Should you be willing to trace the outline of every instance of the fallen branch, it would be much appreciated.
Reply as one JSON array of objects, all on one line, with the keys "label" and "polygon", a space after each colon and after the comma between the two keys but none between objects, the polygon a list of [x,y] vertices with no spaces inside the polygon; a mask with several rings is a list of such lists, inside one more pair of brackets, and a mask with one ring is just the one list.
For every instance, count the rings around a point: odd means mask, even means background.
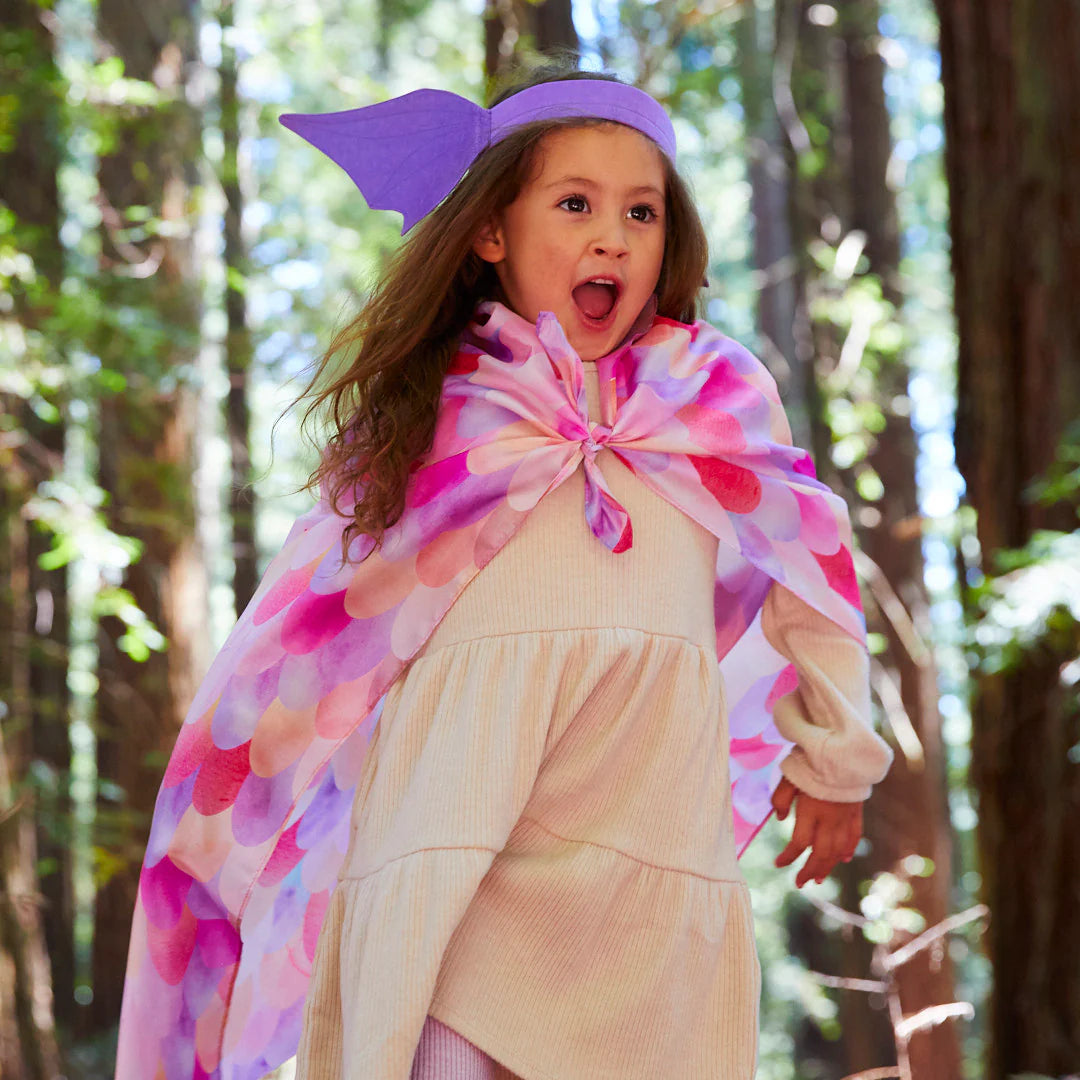
[{"label": "fallen branch", "polygon": [[904,1038],[909,1037],[913,1032],[934,1026],[952,1017],[959,1017],[971,1020],[974,1016],[974,1008],[970,1002],[953,1002],[945,1004],[927,1007],[912,1015],[903,1019],[896,1027],[896,1033]]},{"label": "fallen branch", "polygon": [[905,963],[939,938],[965,924],[985,916],[989,915],[989,907],[980,904],[942,920],[900,948],[885,957],[883,961],[884,970],[889,971]]}]

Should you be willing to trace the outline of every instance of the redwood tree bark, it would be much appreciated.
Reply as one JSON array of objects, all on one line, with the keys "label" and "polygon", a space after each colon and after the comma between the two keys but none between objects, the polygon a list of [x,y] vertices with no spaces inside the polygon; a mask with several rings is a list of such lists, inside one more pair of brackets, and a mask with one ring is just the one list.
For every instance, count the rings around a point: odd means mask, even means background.
[{"label": "redwood tree bark", "polygon": [[[820,476],[846,496],[861,553],[870,559],[860,569],[869,630],[884,634],[887,649],[874,658],[877,698],[888,715],[900,701],[922,751],[909,761],[887,726],[882,733],[894,747],[894,766],[866,803],[864,817],[869,854],[838,870],[843,906],[858,911],[858,882],[883,870],[898,873],[905,856],[917,854],[934,859],[934,875],[912,880],[914,906],[931,926],[948,913],[951,878],[951,836],[934,664],[932,659],[916,485],[916,442],[906,408],[908,370],[902,356],[892,357],[864,350],[859,365],[874,364],[873,398],[884,415],[884,428],[873,437],[867,457],[852,469],[837,470],[831,462],[831,438],[817,403],[817,381],[835,368],[848,331],[820,316],[814,319],[812,360],[797,367],[807,375],[806,396],[813,418],[811,443]],[[866,271],[879,277],[886,300],[903,303],[897,280],[900,255],[895,200],[885,181],[891,143],[883,83],[884,68],[877,47],[877,0],[847,0],[836,25],[811,24],[805,0],[782,0],[777,5],[777,105],[791,150],[792,204],[796,250],[801,252],[796,329],[816,295],[839,290],[805,254],[811,241],[824,239],[833,245],[855,229],[865,234]],[[870,1010],[865,992],[839,991],[847,1071],[890,1065],[898,1055],[894,1035],[880,1010]],[[954,1000],[954,976],[946,953],[917,959],[896,971],[903,1014]],[[912,1036],[909,1050],[912,1074],[922,1080],[954,1080],[961,1072],[956,1024],[948,1022]],[[839,975],[869,977],[871,947],[856,936],[836,959]],[[828,155],[813,176],[798,171],[797,157],[814,147],[822,129],[829,131]],[[882,480],[885,494],[873,501],[861,498],[855,483],[858,469],[870,466]],[[801,926],[800,937],[809,956],[820,956],[821,945]],[[898,935],[892,945],[899,946],[912,935]],[[896,616],[885,614],[894,599]]]},{"label": "redwood tree bark", "polygon": [[[113,844],[126,863],[98,892],[93,950],[93,1020],[98,1030],[112,1027],[119,1017],[126,955],[140,862],[161,771],[205,665],[206,580],[196,548],[191,445],[195,396],[186,379],[198,347],[200,292],[192,257],[195,215],[192,196],[201,149],[198,122],[184,91],[196,60],[194,0],[164,0],[150,5],[127,0],[99,0],[98,28],[101,39],[124,60],[125,76],[153,83],[162,96],[161,104],[117,107],[115,148],[98,162],[103,224],[100,287],[112,310],[126,312],[128,318],[105,329],[96,345],[104,366],[123,377],[123,390],[101,401],[99,471],[101,486],[110,493],[109,521],[116,533],[137,537],[145,546],[141,558],[128,568],[123,584],[167,639],[167,649],[139,662],[125,646],[126,625],[113,616],[103,620],[99,634],[98,773],[124,793],[119,805],[103,790],[99,817],[114,826]],[[129,231],[128,207],[147,207],[166,227]]]},{"label": "redwood tree bark", "polygon": [[[912,903],[931,927],[951,914],[952,844],[944,747],[938,703],[937,670],[933,657],[928,595],[924,583],[921,518],[916,481],[917,442],[907,406],[909,371],[903,358],[879,357],[876,395],[886,422],[866,460],[882,481],[883,495],[873,506],[878,518],[864,516],[858,532],[861,549],[881,570],[881,591],[870,589],[876,600],[872,628],[885,635],[888,649],[879,657],[878,678],[892,684],[921,747],[921,756],[909,757],[894,739],[895,763],[867,806],[866,833],[872,844],[871,869],[896,871],[910,854],[933,859],[933,875],[911,877]],[[849,227],[864,231],[869,272],[881,278],[883,296],[898,308],[904,303],[899,281],[900,247],[896,200],[885,179],[892,145],[883,84],[885,68],[878,46],[879,0],[850,0],[843,10],[842,27],[851,147]],[[948,949],[924,950],[896,972],[904,1015],[955,1000],[955,977]],[[948,1021],[914,1033],[908,1048],[913,1075],[921,1080],[952,1080],[962,1073],[958,1021]],[[881,600],[890,589],[904,607],[900,623],[886,615]]]},{"label": "redwood tree bark", "polygon": [[[777,380],[796,445],[809,446],[810,426],[803,375],[810,358],[809,342],[801,349],[795,327],[799,312],[797,300],[797,264],[793,251],[792,225],[789,216],[790,185],[784,138],[774,98],[773,77],[777,58],[764,41],[766,20],[754,0],[748,0],[735,27],[745,129],[748,177],[751,187],[751,213],[753,225],[753,265],[760,283],[757,295],[757,327],[763,343],[763,359]],[[767,35],[775,45],[775,34]]]},{"label": "redwood tree bark", "polygon": [[[982,573],[994,573],[999,550],[1023,545],[1037,529],[1075,530],[1075,508],[1063,502],[1045,507],[1025,498],[1025,487],[1051,465],[1066,426],[1080,415],[1080,191],[1075,174],[1080,148],[1080,7],[1072,0],[983,4],[972,0],[935,0],[940,20],[958,360],[956,455],[977,525]],[[994,976],[989,1015],[988,1080],[1026,1072],[1056,1075],[1075,1071],[1080,1058],[1080,834],[1080,763],[1069,751],[1080,739],[1075,689],[1062,685],[1060,669],[1076,652],[1044,639],[1007,672],[974,672],[971,779],[977,796],[982,897],[992,911],[987,940]]]},{"label": "redwood tree bark", "polygon": [[[53,1019],[51,985],[35,871],[37,858],[32,794],[26,782],[32,727],[29,631],[30,615],[28,521],[21,511],[33,489],[29,474],[15,456],[0,446],[0,592],[0,639],[5,645],[0,657],[0,704],[4,705],[0,733],[0,1076],[14,1080],[52,1080],[59,1072],[59,1058]],[[10,410],[11,398],[5,394],[0,400],[0,411]]]},{"label": "redwood tree bark", "polygon": [[[69,1025],[73,1017],[74,962],[70,846],[59,841],[70,822],[67,692],[68,636],[66,572],[41,569],[37,558],[51,546],[51,536],[35,527],[25,511],[39,484],[61,471],[65,423],[45,421],[24,401],[5,393],[0,404],[0,621],[0,695],[3,732],[0,736],[0,1075],[14,1078],[55,1076],[60,1069],[54,1026],[56,1011]],[[6,239],[32,258],[36,280],[10,279],[8,316],[25,329],[46,335],[44,363],[61,362],[59,343],[49,338],[46,319],[53,313],[63,274],[63,250],[59,237],[61,214],[57,178],[61,159],[64,82],[55,62],[54,39],[46,20],[55,20],[52,3],[16,0],[7,7],[0,65],[0,95],[15,103],[7,124],[11,139],[0,154],[0,202],[14,214],[14,225]],[[52,785],[28,783],[35,759],[53,773]],[[64,400],[43,387],[36,391],[63,415]],[[37,357],[25,369],[33,378]]]},{"label": "redwood tree bark", "polygon": [[230,35],[235,9],[234,0],[228,0],[222,6],[220,20],[222,31],[222,60],[219,68],[223,146],[222,185],[226,200],[224,227],[226,283],[226,315],[225,364],[230,378],[226,407],[226,427],[230,452],[232,481],[229,496],[229,513],[232,537],[234,603],[238,617],[246,607],[257,588],[258,574],[255,529],[255,501],[251,460],[249,390],[253,345],[247,321],[246,298],[242,285],[249,273],[248,253],[242,232],[243,196],[240,183],[238,153],[240,135],[236,56]]}]

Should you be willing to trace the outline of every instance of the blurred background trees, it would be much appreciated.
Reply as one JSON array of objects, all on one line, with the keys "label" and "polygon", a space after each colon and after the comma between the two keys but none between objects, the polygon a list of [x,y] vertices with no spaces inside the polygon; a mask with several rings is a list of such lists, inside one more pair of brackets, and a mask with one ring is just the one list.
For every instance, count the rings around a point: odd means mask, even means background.
[{"label": "blurred background trees", "polygon": [[1077,498],[1080,481],[1080,261],[1080,191],[1071,170],[1080,139],[1080,110],[1076,66],[1080,51],[1080,10],[1075,3],[1051,3],[1030,14],[1023,4],[982,6],[962,0],[938,0],[945,95],[946,173],[949,182],[958,340],[955,457],[965,480],[978,542],[964,565],[975,568],[979,587],[962,592],[966,620],[975,630],[976,660],[971,686],[972,734],[971,777],[979,808],[978,849],[986,899],[993,911],[986,944],[995,973],[986,1024],[990,1033],[987,1075],[996,1078],[1026,1070],[1056,1075],[1079,1068],[1080,996],[1080,839],[1070,825],[1080,809],[1080,703],[1078,699]]},{"label": "blurred background trees", "polygon": [[496,78],[545,52],[567,49],[648,89],[670,109],[713,252],[701,315],[758,353],[777,377],[796,437],[851,507],[872,652],[875,719],[896,750],[896,765],[866,806],[866,835],[856,859],[824,883],[799,890],[771,864],[789,829],[772,821],[746,855],[764,975],[759,1078],[829,1080],[856,1074],[923,1078],[1061,1076],[1080,1069],[1080,840],[1069,826],[1080,808],[1080,426],[1080,194],[1068,167],[1080,149],[1080,12],[1071,0],[977,5],[971,0],[677,0],[203,0],[4,0],[0,53],[0,1077],[110,1076],[134,888],[159,777],[195,686],[306,497],[295,493],[315,460],[289,415],[273,426],[338,326],[356,310],[400,235],[397,215],[369,212],[346,175],[276,123],[277,114],[351,108],[429,84],[482,100]]}]

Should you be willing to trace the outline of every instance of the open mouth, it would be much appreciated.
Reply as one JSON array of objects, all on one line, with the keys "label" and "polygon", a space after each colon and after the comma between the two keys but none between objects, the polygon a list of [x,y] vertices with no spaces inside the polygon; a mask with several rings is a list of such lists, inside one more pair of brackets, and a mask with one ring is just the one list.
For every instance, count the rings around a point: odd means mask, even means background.
[{"label": "open mouth", "polygon": [[603,324],[608,321],[617,305],[621,289],[617,281],[609,277],[598,276],[578,284],[572,291],[572,296],[579,310],[590,323]]}]

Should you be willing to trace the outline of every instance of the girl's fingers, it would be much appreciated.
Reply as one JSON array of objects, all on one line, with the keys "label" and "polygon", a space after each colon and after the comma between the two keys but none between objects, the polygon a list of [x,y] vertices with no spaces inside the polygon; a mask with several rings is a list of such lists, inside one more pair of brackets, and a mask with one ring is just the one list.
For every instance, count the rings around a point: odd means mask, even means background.
[{"label": "girl's fingers", "polygon": [[828,874],[835,864],[836,860],[831,853],[831,848],[818,844],[812,850],[800,874],[804,881],[812,879],[820,881]]},{"label": "girl's fingers", "polygon": [[776,858],[775,865],[778,867],[786,866],[796,859],[804,849],[806,845],[797,845],[793,838]]},{"label": "girl's fingers", "polygon": [[776,859],[775,866],[785,866],[792,862],[806,849],[814,845],[816,820],[806,812],[797,807],[795,826],[792,837],[788,844]]},{"label": "girl's fingers", "polygon": [[796,790],[795,786],[784,776],[773,794],[771,801],[779,820],[784,820],[789,812]]},{"label": "girl's fingers", "polygon": [[796,880],[796,884],[800,887],[812,878],[820,884],[834,868],[839,860],[838,856],[834,854],[824,854],[814,851],[802,868]]},{"label": "girl's fingers", "polygon": [[809,880],[822,881],[831,868],[825,864],[823,859],[811,853],[810,858],[803,864],[795,880],[796,885],[801,889]]},{"label": "girl's fingers", "polygon": [[861,821],[855,821],[849,831],[848,839],[844,854],[844,861],[850,861],[854,854],[862,835]]},{"label": "girl's fingers", "polygon": [[[800,888],[811,878],[821,883],[840,861],[850,861],[862,833],[862,804],[840,804],[826,800],[819,800],[803,796],[796,803],[796,822],[791,840],[774,861],[779,868],[788,865],[809,849],[809,857],[797,873],[796,884]],[[783,780],[774,795],[773,804],[782,819],[780,811],[788,806],[799,790],[792,785],[789,793],[783,789]]]},{"label": "girl's fingers", "polygon": [[780,866],[789,865],[804,849],[805,845],[798,844],[794,836],[793,837],[775,859],[775,865]]},{"label": "girl's fingers", "polygon": [[852,831],[847,822],[841,823],[830,817],[818,818],[816,823],[814,844],[810,855],[803,867],[796,882],[800,886],[812,878],[820,883],[846,855]]},{"label": "girl's fingers", "polygon": [[862,804],[858,804],[857,808],[850,816],[846,822],[845,834],[840,857],[846,862],[852,859],[862,835]]}]

